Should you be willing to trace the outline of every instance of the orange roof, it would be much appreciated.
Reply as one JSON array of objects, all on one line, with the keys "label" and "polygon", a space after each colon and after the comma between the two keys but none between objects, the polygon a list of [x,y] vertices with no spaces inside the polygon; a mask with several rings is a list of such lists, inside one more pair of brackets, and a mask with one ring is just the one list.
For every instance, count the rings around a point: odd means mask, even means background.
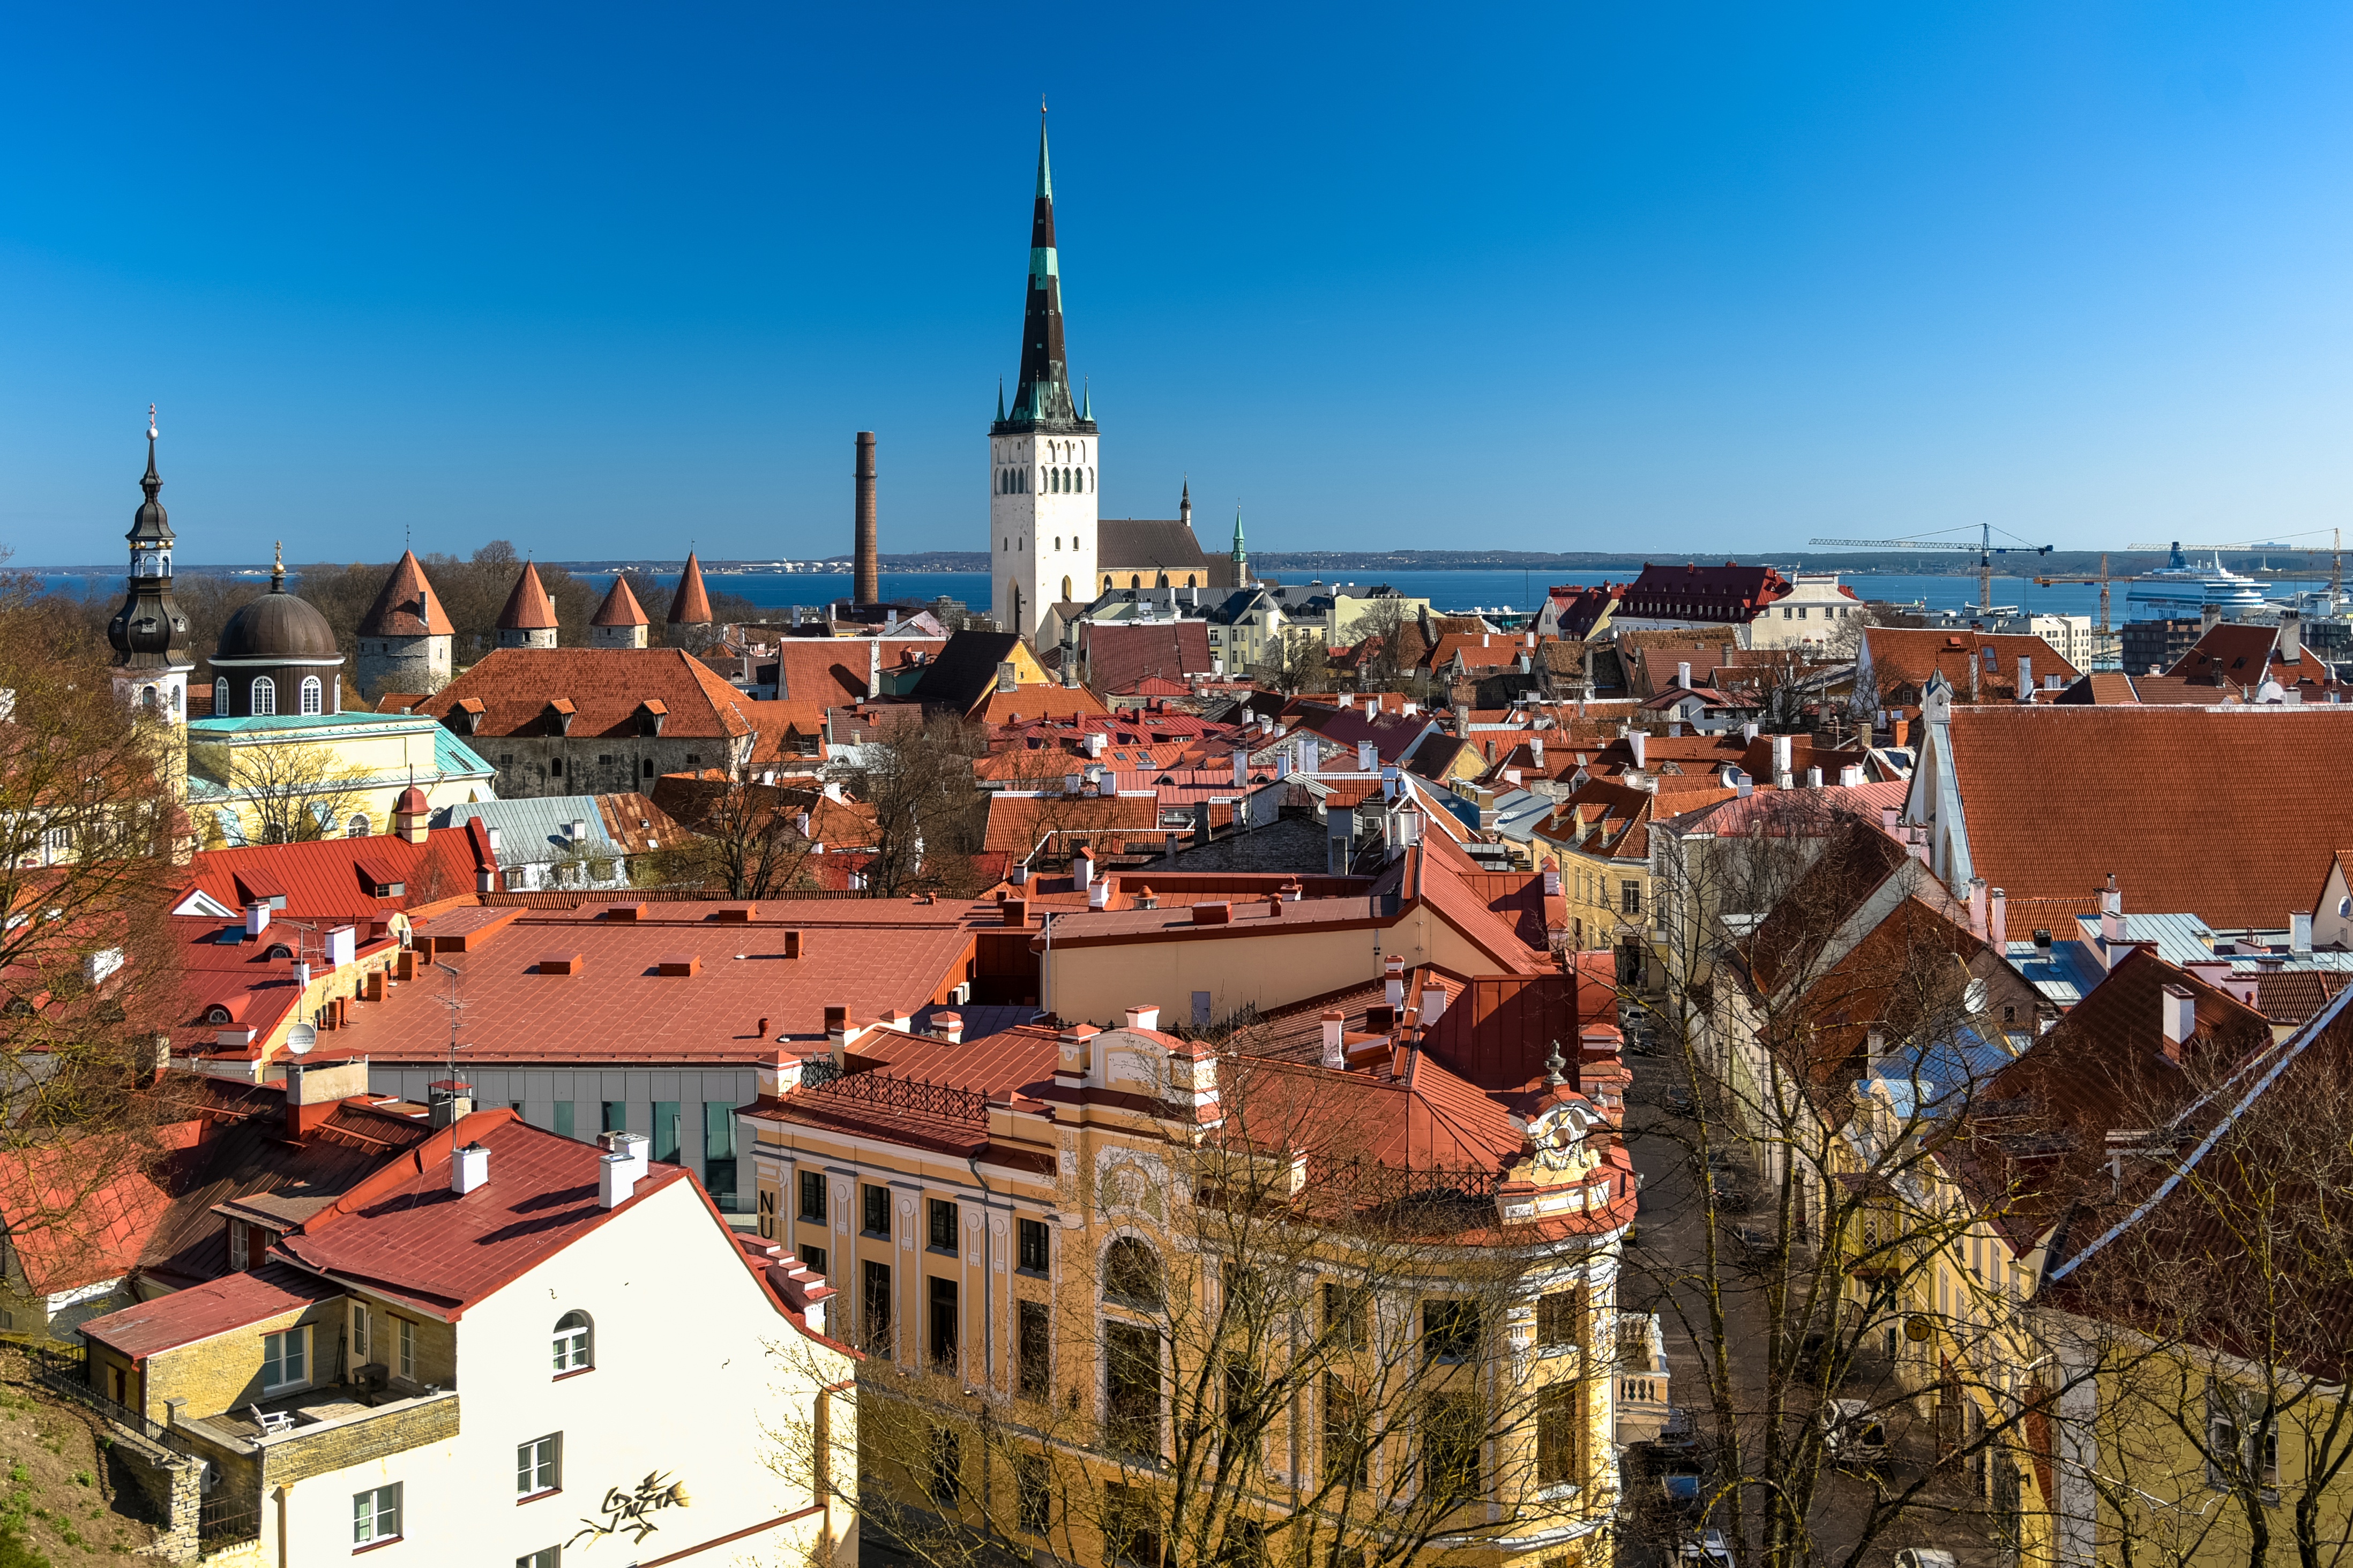
[{"label": "orange roof", "polygon": [[589,623],[594,626],[635,626],[650,625],[649,621],[625,577],[617,574],[607,595]]},{"label": "orange roof", "polygon": [[756,731],[752,716],[762,707],[681,649],[567,647],[553,649],[509,648],[496,649],[414,710],[448,723],[462,701],[480,704],[471,729],[451,726],[475,737],[565,733],[554,725],[550,704],[560,700],[573,703],[570,736],[637,735],[651,700],[664,704],[663,736],[733,737]]},{"label": "orange roof", "polygon": [[454,636],[453,627],[413,551],[405,551],[371,609],[357,627],[356,635],[363,637]]},{"label": "orange roof", "polygon": [[1094,692],[1083,687],[1073,688],[1048,685],[1027,685],[1010,692],[992,691],[973,716],[985,724],[995,725],[1109,712],[1109,709]]},{"label": "orange roof", "polygon": [[[2020,658],[2030,659],[2031,681],[2039,690],[2055,675],[2063,685],[2073,683],[2080,672],[2038,636],[1873,626],[1863,632],[1874,679],[1882,691],[1899,686],[1924,687],[1932,673],[1941,671],[1962,700],[1971,692],[1973,675],[1981,699],[1997,693],[2015,697]],[[1990,668],[1985,662],[1989,651],[1994,658]]]},{"label": "orange roof", "polygon": [[706,625],[712,622],[713,616],[697,555],[691,551],[670,605],[667,620],[670,625]]},{"label": "orange roof", "polygon": [[991,796],[984,848],[1025,858],[1050,831],[1111,837],[1124,843],[1129,834],[1138,842],[1150,841],[1156,849],[1160,835],[1158,801],[1155,794],[1101,796],[1043,795],[1001,792]]},{"label": "orange roof", "polygon": [[503,630],[538,630],[556,628],[558,624],[552,600],[545,590],[533,563],[527,562],[496,623],[498,628]]}]

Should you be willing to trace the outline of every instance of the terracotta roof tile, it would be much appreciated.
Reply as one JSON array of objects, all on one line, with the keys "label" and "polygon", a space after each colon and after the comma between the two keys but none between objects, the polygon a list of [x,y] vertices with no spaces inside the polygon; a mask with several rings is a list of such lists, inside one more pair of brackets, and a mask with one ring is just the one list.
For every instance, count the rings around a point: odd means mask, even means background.
[{"label": "terracotta roof tile", "polygon": [[625,576],[617,574],[589,625],[599,627],[649,626],[649,621]]},{"label": "terracotta roof tile", "polygon": [[558,624],[552,600],[545,590],[533,563],[527,562],[496,622],[497,628],[503,630],[538,630],[555,629]]},{"label": "terracotta roof tile", "polygon": [[481,706],[473,730],[458,723],[450,727],[475,737],[522,736],[552,733],[550,702],[562,698],[575,705],[570,735],[575,738],[638,735],[648,701],[660,701],[666,712],[661,734],[667,737],[718,738],[744,736],[759,730],[753,717],[761,706],[684,651],[677,648],[497,648],[416,710],[448,724],[452,714],[470,701]]},{"label": "terracotta roof tile", "polygon": [[372,606],[356,629],[357,637],[391,637],[427,635],[454,636],[454,629],[413,551],[405,551]]},{"label": "terracotta roof tile", "polygon": [[691,550],[670,604],[667,619],[671,626],[712,624],[713,616],[698,557]]}]

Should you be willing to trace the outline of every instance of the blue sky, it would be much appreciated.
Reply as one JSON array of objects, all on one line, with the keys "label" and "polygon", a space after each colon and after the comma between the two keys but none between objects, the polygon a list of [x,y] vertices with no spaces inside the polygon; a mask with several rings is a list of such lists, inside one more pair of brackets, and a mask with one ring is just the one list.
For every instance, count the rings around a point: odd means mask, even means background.
[{"label": "blue sky", "polygon": [[2273,538],[2352,521],[2351,9],[2146,0],[2137,4],[1557,5],[1516,8],[234,7],[29,6],[0,13],[0,533],[22,564],[114,561],[135,501],[145,405],[161,405],[167,499],[191,562],[382,557],[506,537],[546,557],[825,555],[848,549],[852,432],[879,431],[885,549],[984,547],[987,419],[1016,363],[1038,95],[1050,95],[1071,353],[1103,423],[1105,514],[1169,516],[1184,474],[1214,538],[1240,498],[1255,548],[1475,547],[1759,552],[1825,533],[1895,536],[1976,523],[2073,548],[2166,537]]}]

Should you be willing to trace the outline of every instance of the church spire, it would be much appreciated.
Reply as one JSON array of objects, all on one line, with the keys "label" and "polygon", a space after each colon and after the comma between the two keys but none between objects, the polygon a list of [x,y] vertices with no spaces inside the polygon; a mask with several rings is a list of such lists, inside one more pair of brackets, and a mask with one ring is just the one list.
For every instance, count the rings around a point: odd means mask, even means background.
[{"label": "church spire", "polygon": [[1050,156],[1042,109],[1020,367],[1010,416],[998,421],[998,434],[1039,429],[1093,434],[1092,421],[1075,407],[1070,385],[1060,285]]}]

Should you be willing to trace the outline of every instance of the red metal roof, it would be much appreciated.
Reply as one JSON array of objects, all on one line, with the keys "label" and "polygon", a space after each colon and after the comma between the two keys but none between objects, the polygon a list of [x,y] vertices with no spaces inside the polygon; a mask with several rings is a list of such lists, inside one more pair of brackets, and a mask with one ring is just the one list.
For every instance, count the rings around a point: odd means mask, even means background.
[{"label": "red metal roof", "polygon": [[308,1308],[320,1301],[344,1294],[341,1285],[282,1263],[272,1262],[259,1268],[207,1281],[84,1322],[80,1331],[136,1361]]}]

